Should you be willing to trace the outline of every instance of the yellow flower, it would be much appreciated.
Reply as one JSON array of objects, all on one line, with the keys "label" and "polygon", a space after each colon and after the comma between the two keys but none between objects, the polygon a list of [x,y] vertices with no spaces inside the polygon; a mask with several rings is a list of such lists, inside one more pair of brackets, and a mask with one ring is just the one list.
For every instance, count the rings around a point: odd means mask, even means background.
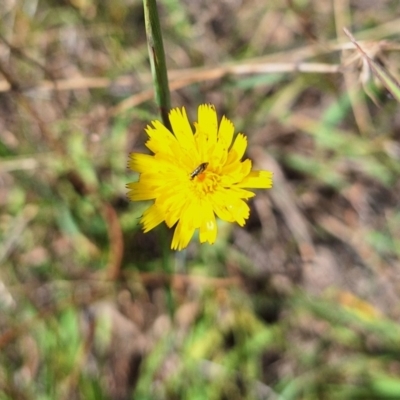
[{"label": "yellow flower", "polygon": [[170,111],[169,117],[173,134],[159,121],[154,121],[146,129],[149,139],[145,144],[155,155],[135,153],[130,154],[129,167],[140,174],[139,181],[128,184],[128,196],[133,201],[154,200],[153,204],[145,211],[141,219],[144,232],[149,231],[164,221],[170,228],[177,224],[174,232],[171,248],[181,250],[188,245],[196,229],[199,229],[199,239],[201,243],[207,242],[214,243],[217,235],[217,227],[215,215],[228,222],[236,222],[242,227],[249,216],[249,207],[245,201],[256,194],[244,188],[272,188],[272,173],[268,171],[251,171],[252,164],[249,159],[242,161],[247,145],[247,138],[240,132],[233,141],[234,127],[231,121],[223,117],[218,127],[217,114],[213,105],[200,105],[198,109],[198,121],[195,125],[194,135],[184,108],[175,108]]}]

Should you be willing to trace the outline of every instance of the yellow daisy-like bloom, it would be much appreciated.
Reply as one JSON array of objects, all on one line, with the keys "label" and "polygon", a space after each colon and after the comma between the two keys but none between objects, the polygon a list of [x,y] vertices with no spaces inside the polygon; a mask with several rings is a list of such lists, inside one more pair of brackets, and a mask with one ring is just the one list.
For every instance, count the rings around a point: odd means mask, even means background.
[{"label": "yellow daisy-like bloom", "polygon": [[139,181],[128,184],[128,196],[133,201],[154,200],[154,202],[144,213],[140,220],[146,233],[164,221],[170,228],[177,224],[174,232],[171,248],[181,250],[188,245],[196,229],[199,229],[199,238],[201,243],[207,242],[214,243],[217,235],[216,214],[220,219],[230,222],[236,222],[242,227],[249,216],[249,207],[245,201],[256,194],[244,188],[261,188],[266,189],[272,187],[272,173],[268,171],[251,171],[252,164],[249,159],[242,161],[247,145],[247,138],[240,132],[233,141],[234,127],[231,121],[223,117],[218,127],[216,108],[211,105],[200,105],[198,109],[198,121],[195,125],[194,135],[184,108],[175,108],[170,111],[169,117],[173,134],[160,121],[154,121],[146,129],[149,139],[145,144],[155,155],[135,153],[130,154],[129,167],[140,174]]}]

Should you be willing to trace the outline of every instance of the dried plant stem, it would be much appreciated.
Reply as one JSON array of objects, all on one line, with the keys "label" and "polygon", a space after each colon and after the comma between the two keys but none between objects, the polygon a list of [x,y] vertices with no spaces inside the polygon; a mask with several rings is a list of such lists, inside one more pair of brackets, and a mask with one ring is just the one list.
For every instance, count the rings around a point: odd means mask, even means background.
[{"label": "dried plant stem", "polygon": [[[348,69],[344,69],[343,72],[344,80],[356,123],[361,134],[368,134],[373,126],[373,122],[369,113],[366,102],[362,95],[360,83],[355,71]],[[347,25],[350,25],[351,21],[350,5],[348,0],[335,0],[333,3],[334,7],[335,23],[337,36],[340,41],[344,39],[342,28]],[[341,57],[343,66],[345,63],[346,55],[346,50],[342,48],[342,55]]]}]

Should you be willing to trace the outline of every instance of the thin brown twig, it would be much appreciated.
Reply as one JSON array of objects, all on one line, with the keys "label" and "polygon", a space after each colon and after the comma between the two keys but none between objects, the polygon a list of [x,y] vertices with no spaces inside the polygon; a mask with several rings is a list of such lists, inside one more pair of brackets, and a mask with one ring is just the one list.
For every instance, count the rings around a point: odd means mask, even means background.
[{"label": "thin brown twig", "polygon": [[[373,124],[372,120],[365,101],[363,97],[359,95],[361,91],[360,85],[354,70],[349,69],[344,69],[343,72],[344,81],[352,108],[356,123],[361,134],[366,134],[371,131]],[[334,6],[334,12],[336,29],[336,33],[339,39],[343,39],[342,27],[350,23],[351,21],[350,5],[348,0],[335,0],[333,4]],[[344,48],[341,54],[342,65],[344,64],[346,52]]]},{"label": "thin brown twig", "polygon": [[[192,68],[180,70],[172,70],[169,72],[170,84],[177,83],[187,85],[198,82],[222,78],[227,75],[241,75],[296,72],[309,73],[325,73],[330,74],[340,72],[340,65],[335,64],[317,63],[298,62],[250,63],[246,62],[241,64],[212,67]],[[63,91],[85,89],[91,89],[106,88],[112,86],[128,86],[134,84],[134,79],[130,76],[123,76],[113,80],[101,77],[78,77],[51,81],[45,80],[41,81],[38,85],[26,88],[31,92]],[[0,81],[0,92],[10,91],[11,87],[7,81]],[[150,83],[150,75],[145,75],[142,80],[146,82]]]}]

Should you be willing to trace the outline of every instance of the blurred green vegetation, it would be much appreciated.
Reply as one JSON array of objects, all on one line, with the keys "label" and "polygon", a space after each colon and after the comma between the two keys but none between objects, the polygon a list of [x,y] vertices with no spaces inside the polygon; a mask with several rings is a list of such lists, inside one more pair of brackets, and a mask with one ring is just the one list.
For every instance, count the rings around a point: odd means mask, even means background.
[{"label": "blurred green vegetation", "polygon": [[[196,237],[186,252],[170,252],[171,233],[164,226],[143,235],[138,221],[146,205],[127,202],[125,184],[137,178],[125,168],[130,151],[144,152],[145,126],[159,115],[153,98],[142,1],[54,0],[4,0],[0,16],[0,400],[23,399],[260,399],[287,400],[400,399],[400,278],[399,180],[400,158],[397,89],[399,24],[396,1],[367,2],[296,0],[284,2],[162,0],[158,2],[172,92],[172,106],[185,106],[194,121],[198,103],[214,103],[220,115],[225,114],[249,140],[249,154],[258,167],[275,171],[275,187],[267,193],[260,192],[251,204],[252,214],[245,229],[221,222],[217,244],[200,246]],[[342,31],[346,25],[371,60],[370,65]]]}]

